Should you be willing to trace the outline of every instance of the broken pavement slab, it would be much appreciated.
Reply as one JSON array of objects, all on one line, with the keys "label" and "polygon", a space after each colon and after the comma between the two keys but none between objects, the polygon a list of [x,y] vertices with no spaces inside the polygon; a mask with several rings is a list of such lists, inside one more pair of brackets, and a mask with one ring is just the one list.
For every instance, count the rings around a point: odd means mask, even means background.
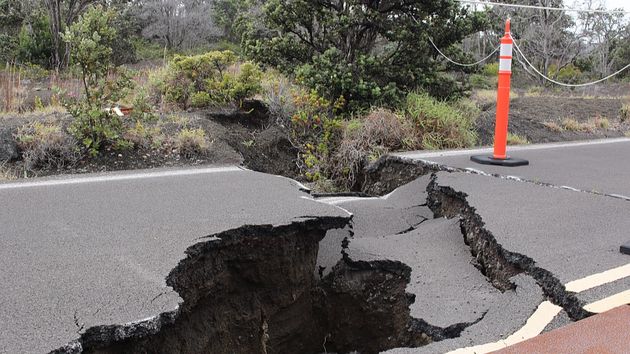
[{"label": "broken pavement slab", "polygon": [[499,245],[508,252],[525,257],[535,262],[536,266],[547,270],[564,283],[627,264],[628,258],[618,252],[618,245],[627,239],[627,231],[630,227],[630,204],[620,199],[587,193],[583,193],[522,182],[472,174],[439,172],[436,176],[435,188],[444,188],[462,196],[484,223],[483,227],[493,235]]},{"label": "broken pavement slab", "polygon": [[[630,153],[630,138],[619,138],[579,142],[514,146],[508,147],[508,155],[512,155],[529,160],[530,166],[512,167],[507,167],[483,165],[470,161],[470,156],[481,154],[491,154],[493,149],[483,149],[448,151],[432,152],[411,152],[397,153],[392,155],[418,161],[423,161],[453,168],[478,170],[485,173],[506,176],[514,176],[531,181],[551,184],[559,187],[565,186],[589,192],[613,195],[630,199],[630,185],[627,181],[627,176],[630,176],[630,164],[627,157]],[[422,169],[416,166],[411,166],[412,170]]]},{"label": "broken pavement slab", "polygon": [[150,171],[58,178],[0,184],[0,199],[5,207],[0,210],[0,279],[4,285],[0,293],[0,353],[48,352],[75,340],[90,327],[101,325],[120,325],[153,318],[160,314],[176,310],[183,299],[166,283],[166,277],[185,257],[185,251],[203,237],[247,224],[258,225],[287,225],[297,221],[328,217],[348,217],[347,213],[338,208],[309,200],[291,180],[231,167],[205,169]]}]

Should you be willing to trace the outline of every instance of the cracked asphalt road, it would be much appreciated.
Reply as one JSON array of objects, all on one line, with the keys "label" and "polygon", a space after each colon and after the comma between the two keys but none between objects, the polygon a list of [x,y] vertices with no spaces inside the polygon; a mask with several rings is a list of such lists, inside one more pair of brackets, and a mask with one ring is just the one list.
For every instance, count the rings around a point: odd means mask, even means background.
[{"label": "cracked asphalt road", "polygon": [[627,179],[630,174],[630,138],[613,139],[572,143],[548,144],[508,147],[508,155],[526,159],[530,162],[529,166],[509,168],[498,166],[481,165],[470,161],[470,155],[492,155],[492,149],[484,149],[428,153],[424,152],[417,152],[401,153],[395,155],[418,160],[429,161],[443,165],[465,169],[470,168],[492,174],[509,175],[523,178],[532,181],[543,182],[558,186],[569,186],[580,190],[605,194],[614,194],[630,198],[630,184]]},{"label": "cracked asphalt road", "polygon": [[306,194],[291,180],[232,167],[85,176],[0,184],[0,265],[0,304],[0,353],[42,353],[51,351],[77,338],[80,331],[95,325],[121,324],[140,320],[176,309],[181,299],[165,282],[166,275],[185,257],[184,251],[201,237],[248,224],[288,224],[297,218],[319,216],[348,216],[341,209],[304,198]]},{"label": "cracked asphalt road", "polygon": [[[327,269],[341,259],[343,239],[350,238],[349,246],[344,251],[351,260],[397,260],[411,267],[411,281],[406,290],[417,298],[410,308],[412,316],[439,328],[484,318],[464,329],[458,337],[438,341],[422,348],[394,348],[390,353],[433,353],[501,341],[526,325],[528,319],[546,298],[530,274],[522,273],[511,278],[517,289],[498,292],[477,268],[458,226],[459,219],[433,219],[427,203],[429,176],[422,177],[381,198],[320,198],[315,202],[292,180],[229,167],[204,169],[151,171],[52,179],[0,184],[0,201],[5,206],[0,212],[0,280],[4,285],[0,292],[0,353],[47,352],[78,338],[80,332],[94,325],[119,324],[141,320],[176,308],[182,299],[165,284],[165,278],[184,256],[184,251],[201,237],[248,224],[287,224],[298,218],[322,216],[348,216],[344,209],[354,214],[353,229],[333,230],[320,244],[319,265]],[[474,210],[503,249],[532,258],[537,267],[547,270],[563,284],[630,263],[630,257],[617,252],[620,244],[630,239],[630,201],[587,192],[630,195],[630,164],[620,163],[619,154],[629,155],[630,139],[619,139],[606,142],[553,146],[532,146],[513,154],[531,160],[531,166],[513,169],[475,165],[468,160],[470,152],[410,153],[404,156],[458,168],[472,167],[483,172],[519,176],[532,182],[511,180],[472,173],[437,173],[436,184],[467,194],[466,201]],[[582,304],[591,303],[629,289],[629,273],[580,291],[576,295]],[[565,312],[558,310],[559,314],[543,325],[540,331],[565,326],[570,320]],[[534,181],[572,187],[586,192],[539,185]]]}]

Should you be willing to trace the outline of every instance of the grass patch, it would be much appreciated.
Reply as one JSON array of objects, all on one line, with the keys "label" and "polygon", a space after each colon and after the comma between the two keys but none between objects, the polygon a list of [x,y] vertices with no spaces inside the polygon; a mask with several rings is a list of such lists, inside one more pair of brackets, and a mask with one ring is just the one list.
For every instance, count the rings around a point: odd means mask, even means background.
[{"label": "grass patch", "polygon": [[572,118],[564,118],[561,122],[561,126],[564,130],[578,132],[589,132],[593,130],[594,130],[595,126],[593,123],[581,123],[576,120]]},{"label": "grass patch", "polygon": [[209,151],[210,144],[204,130],[200,128],[192,129],[185,128],[180,131],[177,134],[174,138],[174,144],[180,156],[187,158],[192,158],[205,155]]},{"label": "grass patch", "polygon": [[446,102],[437,100],[425,93],[413,93],[408,95],[406,104],[405,115],[414,125],[421,142],[422,149],[434,150],[471,147],[477,143],[477,134],[474,128],[474,121],[476,117],[472,117],[461,112]]},{"label": "grass patch", "polygon": [[74,165],[81,156],[80,150],[76,140],[57,124],[37,122],[20,127],[16,135],[16,140],[22,152],[22,156],[27,170],[33,170],[39,168],[61,168]]},{"label": "grass patch", "polygon": [[596,128],[608,130],[610,126],[610,123],[608,119],[604,117],[599,117],[599,116],[594,119],[593,124]]},{"label": "grass patch", "polygon": [[628,104],[623,104],[621,108],[620,109],[619,114],[621,122],[623,122],[627,121],[630,117],[630,105]]},{"label": "grass patch", "polygon": [[510,145],[525,145],[530,144],[530,143],[527,138],[516,134],[510,133],[508,133],[507,138],[507,144]]},{"label": "grass patch", "polygon": [[543,125],[548,129],[555,132],[561,132],[564,130],[562,126],[555,122],[544,122]]}]

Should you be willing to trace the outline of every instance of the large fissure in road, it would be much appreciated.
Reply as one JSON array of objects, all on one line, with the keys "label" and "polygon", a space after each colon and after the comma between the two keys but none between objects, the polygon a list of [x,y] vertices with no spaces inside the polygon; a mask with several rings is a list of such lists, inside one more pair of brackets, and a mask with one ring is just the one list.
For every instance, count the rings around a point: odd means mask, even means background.
[{"label": "large fissure in road", "polygon": [[84,331],[79,339],[54,352],[61,353],[310,353],[357,351],[363,353],[374,353],[394,347],[424,345],[432,340],[424,331],[428,328],[410,317],[409,305],[414,298],[405,292],[411,269],[403,263],[391,261],[355,262],[342,258],[322,280],[315,273],[319,242],[330,229],[344,228],[350,221],[350,217],[306,217],[288,225],[280,226],[245,226],[208,237],[188,249],[186,257],[167,277],[167,284],[178,292],[183,301],[176,311],[161,314],[151,319],[131,324],[92,327]]},{"label": "large fissure in road", "polygon": [[517,274],[524,273],[534,278],[545,294],[553,302],[562,307],[573,320],[580,320],[592,314],[583,309],[583,305],[573,293],[567,291],[561,281],[549,271],[537,266],[535,261],[528,256],[507,250],[500,245],[492,233],[486,229],[482,218],[472,206],[468,203],[466,194],[455,190],[448,186],[442,186],[437,183],[437,178],[434,173],[427,188],[428,196],[428,205],[433,211],[436,217],[460,217],[460,223],[464,239],[476,261],[477,268],[490,279],[495,287],[504,290],[513,289],[514,285],[509,279]]}]

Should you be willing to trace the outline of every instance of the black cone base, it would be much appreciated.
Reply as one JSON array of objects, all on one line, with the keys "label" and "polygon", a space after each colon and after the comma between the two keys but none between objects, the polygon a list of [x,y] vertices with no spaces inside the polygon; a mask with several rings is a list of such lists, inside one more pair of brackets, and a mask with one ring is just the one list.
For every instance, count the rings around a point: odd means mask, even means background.
[{"label": "black cone base", "polygon": [[620,252],[623,254],[630,255],[630,241],[628,241],[628,242],[620,246]]},{"label": "black cone base", "polygon": [[529,165],[529,161],[522,159],[509,157],[505,159],[496,159],[491,156],[480,155],[476,155],[469,158],[474,162],[481,164],[490,165],[494,165],[510,167],[524,166]]}]

